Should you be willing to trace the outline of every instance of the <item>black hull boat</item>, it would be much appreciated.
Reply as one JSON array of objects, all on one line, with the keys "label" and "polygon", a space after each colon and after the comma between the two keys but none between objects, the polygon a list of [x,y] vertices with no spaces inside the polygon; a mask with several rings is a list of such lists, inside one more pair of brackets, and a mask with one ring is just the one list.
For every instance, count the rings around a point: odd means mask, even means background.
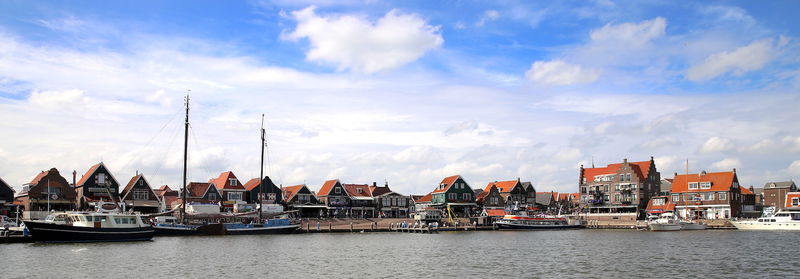
[{"label": "black hull boat", "polygon": [[503,230],[553,230],[576,229],[581,229],[585,227],[582,225],[533,225],[513,224],[509,224],[497,223],[496,225],[498,229]]},{"label": "black hull boat", "polygon": [[299,224],[251,224],[247,225],[243,224],[225,224],[225,234],[230,235],[251,235],[274,234],[289,234],[297,232],[299,228]]},{"label": "black hull boat", "polygon": [[154,234],[154,229],[150,227],[116,228],[105,228],[85,227],[34,221],[26,221],[25,225],[28,229],[34,241],[39,242],[96,242],[119,241],[144,241],[151,240]]}]

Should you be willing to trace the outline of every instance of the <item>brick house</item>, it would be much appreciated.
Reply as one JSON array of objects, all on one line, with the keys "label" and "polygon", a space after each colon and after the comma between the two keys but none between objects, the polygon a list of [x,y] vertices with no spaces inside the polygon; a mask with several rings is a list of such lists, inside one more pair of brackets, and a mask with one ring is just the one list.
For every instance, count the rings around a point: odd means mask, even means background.
[{"label": "brick house", "polygon": [[504,197],[500,194],[500,190],[497,186],[490,183],[489,188],[482,191],[476,195],[476,203],[481,206],[482,206],[484,210],[488,210],[497,209],[504,210],[506,206],[506,201]]},{"label": "brick house", "polygon": [[378,186],[376,182],[373,182],[372,186],[369,187],[371,194],[374,199],[377,215],[386,218],[408,218],[410,210],[409,209],[412,203],[410,197],[398,193],[393,191],[390,189],[387,181],[384,186]]},{"label": "brick house", "polygon": [[774,207],[776,211],[785,207],[786,202],[785,199],[788,192],[797,192],[798,190],[797,185],[792,181],[783,181],[781,182],[769,182],[765,183],[763,190],[763,199],[764,207]]},{"label": "brick house", "polygon": [[605,167],[591,168],[580,167],[579,176],[579,191],[581,198],[580,202],[585,206],[584,211],[589,213],[610,214],[624,213],[626,214],[635,213],[639,219],[644,219],[644,210],[650,198],[659,194],[661,181],[660,174],[657,170],[652,155],[649,161],[629,162],[625,158],[622,163],[610,164]]},{"label": "brick house", "polygon": [[77,195],[75,190],[59,172],[56,168],[51,168],[50,170],[41,172],[28,183],[24,184],[21,192],[15,199],[14,203],[22,205],[23,213],[23,219],[43,219],[49,214],[49,210],[62,211],[68,211],[77,209]]},{"label": "brick house", "polygon": [[209,183],[216,187],[220,195],[223,207],[227,211],[233,211],[233,208],[238,204],[246,204],[244,195],[246,190],[244,187],[232,171],[227,171],[220,174],[217,178],[209,180]]},{"label": "brick house", "polygon": [[678,175],[676,172],[672,188],[671,201],[676,204],[676,212],[683,218],[716,219],[726,219],[740,216],[741,212],[741,190],[735,168],[733,171],[725,172],[708,173],[704,171],[698,174],[690,174]]}]

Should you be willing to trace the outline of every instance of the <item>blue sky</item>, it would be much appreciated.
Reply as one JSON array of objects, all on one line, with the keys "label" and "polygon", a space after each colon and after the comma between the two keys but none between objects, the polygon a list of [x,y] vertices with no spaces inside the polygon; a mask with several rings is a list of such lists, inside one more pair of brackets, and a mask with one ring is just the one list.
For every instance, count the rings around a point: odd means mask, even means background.
[{"label": "blue sky", "polygon": [[231,169],[243,180],[258,176],[258,116],[266,113],[270,142],[270,175],[284,185],[307,183],[315,189],[326,179],[338,178],[351,184],[387,180],[399,193],[425,194],[445,176],[461,173],[473,187],[483,187],[487,182],[519,178],[532,181],[541,190],[576,191],[577,166],[654,158],[663,178],[683,169],[688,158],[691,171],[737,169],[742,185],[760,185],[771,180],[785,180],[800,177],[800,136],[797,107],[800,102],[800,50],[796,1],[743,2],[727,1],[680,2],[664,1],[244,1],[122,1],[3,1],[0,6],[0,117],[6,120],[0,146],[0,159],[16,163],[0,165],[0,177],[18,187],[42,169],[57,167],[65,173],[82,172],[101,159],[126,182],[138,169],[154,184],[180,185],[179,116],[183,95],[192,90],[191,180],[200,182]]}]

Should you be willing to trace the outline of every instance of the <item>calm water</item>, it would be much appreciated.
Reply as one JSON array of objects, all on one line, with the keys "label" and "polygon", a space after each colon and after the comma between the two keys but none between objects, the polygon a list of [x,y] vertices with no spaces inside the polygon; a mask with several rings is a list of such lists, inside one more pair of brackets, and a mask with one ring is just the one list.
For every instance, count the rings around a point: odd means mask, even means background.
[{"label": "calm water", "polygon": [[461,277],[465,278],[646,277],[684,278],[689,277],[795,277],[800,276],[797,260],[800,232],[705,231],[697,232],[645,232],[621,230],[574,230],[570,231],[503,232],[454,232],[434,234],[378,233],[309,234],[299,235],[204,237],[161,237],[149,242],[76,244],[0,244],[1,278],[34,277],[54,278],[71,277],[78,278],[93,277],[157,278],[229,276],[266,278],[434,278]]}]

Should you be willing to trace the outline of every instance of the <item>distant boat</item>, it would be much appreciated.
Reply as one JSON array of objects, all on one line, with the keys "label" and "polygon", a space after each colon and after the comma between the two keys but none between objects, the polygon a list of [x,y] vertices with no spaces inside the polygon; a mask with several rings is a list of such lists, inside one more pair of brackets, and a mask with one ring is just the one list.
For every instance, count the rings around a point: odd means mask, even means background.
[{"label": "distant boat", "polygon": [[62,212],[49,215],[44,221],[23,221],[34,240],[38,242],[93,242],[116,241],[140,241],[151,240],[154,234],[154,229],[142,220],[144,215],[106,212]]},{"label": "distant boat", "polygon": [[682,228],[681,222],[676,219],[673,213],[662,213],[657,219],[649,221],[648,226],[651,231],[680,231]]},{"label": "distant boat", "polygon": [[800,211],[785,211],[781,210],[774,214],[774,215],[762,217],[755,220],[732,221],[732,223],[738,230],[777,230],[800,231]]},{"label": "distant boat", "polygon": [[580,220],[571,221],[565,217],[559,216],[542,215],[534,216],[529,216],[526,210],[519,210],[515,204],[512,214],[503,215],[504,217],[494,223],[497,228],[503,230],[541,230],[564,229],[577,229],[584,228],[584,225],[580,223]]}]

